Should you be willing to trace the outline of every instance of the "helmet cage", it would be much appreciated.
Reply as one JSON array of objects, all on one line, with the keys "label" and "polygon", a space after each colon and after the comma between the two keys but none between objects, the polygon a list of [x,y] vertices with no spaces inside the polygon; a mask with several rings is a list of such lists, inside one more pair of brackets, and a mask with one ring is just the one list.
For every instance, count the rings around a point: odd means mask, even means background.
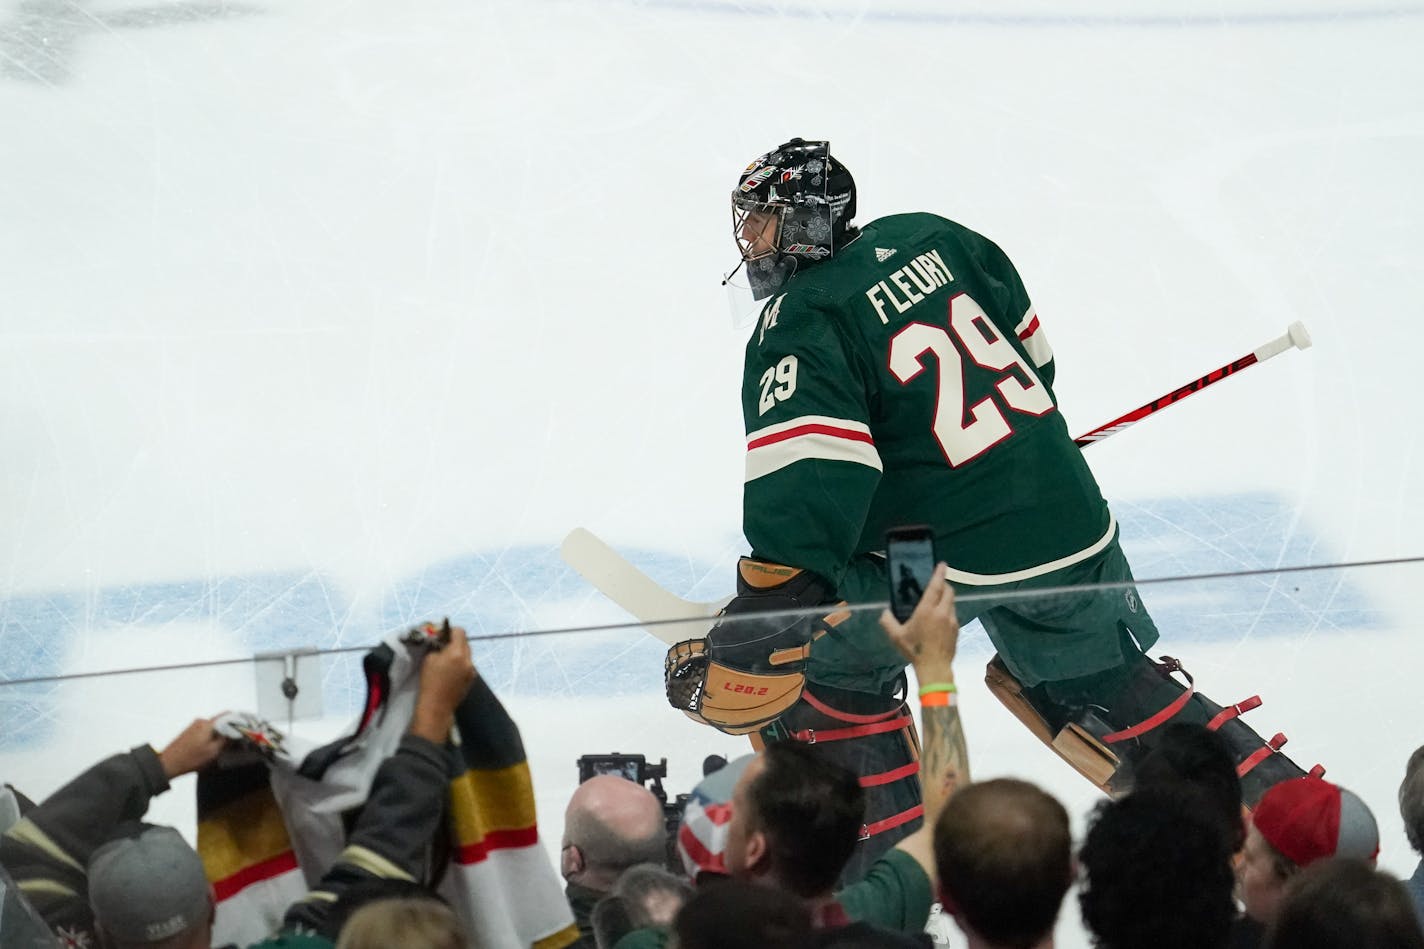
[{"label": "helmet cage", "polygon": [[[831,160],[827,141],[807,142],[795,139],[760,157],[747,168],[731,199],[733,231],[739,254],[739,267],[746,266],[755,298],[761,300],[777,290],[804,261],[815,263],[833,256],[837,236],[837,222],[841,223],[841,232],[853,211],[853,195],[848,176]],[[829,191],[830,177],[836,171],[846,178],[846,193],[832,196]],[[756,215],[766,216],[767,226],[759,226]]]}]

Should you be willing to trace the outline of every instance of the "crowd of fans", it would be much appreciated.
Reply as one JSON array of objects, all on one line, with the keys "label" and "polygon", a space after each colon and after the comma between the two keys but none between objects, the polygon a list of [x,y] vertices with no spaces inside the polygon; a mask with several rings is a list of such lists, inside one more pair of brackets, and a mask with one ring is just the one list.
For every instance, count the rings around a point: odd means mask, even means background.
[{"label": "crowd of fans", "polygon": [[[852,881],[841,874],[863,834],[864,792],[856,776],[821,756],[814,744],[785,740],[727,763],[693,789],[686,820],[670,849],[662,802],[636,781],[603,774],[581,783],[567,804],[559,862],[569,923],[536,940],[495,939],[502,946],[695,949],[930,946],[926,926],[937,902],[969,949],[1051,948],[1062,904],[1075,885],[1083,926],[1102,949],[1346,949],[1424,949],[1424,860],[1408,882],[1375,868],[1380,842],[1375,818],[1358,795],[1313,775],[1276,784],[1247,814],[1230,752],[1215,733],[1196,725],[1166,725],[1155,748],[1134,770],[1132,791],[1097,805],[1076,848],[1065,808],[1047,791],[1023,780],[1001,778],[973,783],[940,716],[923,719],[924,824]],[[149,801],[181,775],[212,770],[234,744],[208,720],[197,720],[159,752],[144,746],[102,761],[37,805],[10,787],[0,788],[0,946],[136,949],[209,949],[219,902],[203,860],[178,831],[141,822]],[[477,676],[463,631],[456,629],[424,653],[408,722],[392,754],[373,772],[365,806],[352,816],[340,854],[260,945],[289,949],[452,949],[491,942],[470,916],[435,893],[445,855],[431,845],[450,819],[481,825],[480,847],[496,846],[500,815],[450,816],[452,728]],[[940,583],[905,625],[886,616],[881,623],[922,681],[948,682],[958,631],[948,586]],[[1397,800],[1411,847],[1424,855],[1424,751],[1421,747],[1408,761]]]}]

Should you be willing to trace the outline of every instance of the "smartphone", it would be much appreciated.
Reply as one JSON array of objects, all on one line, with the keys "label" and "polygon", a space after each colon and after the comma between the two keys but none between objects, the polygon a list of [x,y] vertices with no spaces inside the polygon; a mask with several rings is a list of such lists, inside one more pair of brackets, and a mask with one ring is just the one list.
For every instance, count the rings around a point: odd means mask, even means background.
[{"label": "smartphone", "polygon": [[886,535],[886,551],[888,571],[890,608],[893,616],[900,622],[907,622],[931,580],[936,563],[933,532],[926,526],[906,526],[890,529]]}]

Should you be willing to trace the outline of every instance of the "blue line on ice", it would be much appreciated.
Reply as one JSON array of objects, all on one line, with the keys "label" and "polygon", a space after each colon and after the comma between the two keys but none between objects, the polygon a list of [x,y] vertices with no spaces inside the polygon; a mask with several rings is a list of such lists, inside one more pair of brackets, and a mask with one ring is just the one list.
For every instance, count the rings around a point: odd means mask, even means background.
[{"label": "blue line on ice", "polygon": [[[174,624],[222,629],[252,652],[309,646],[359,646],[377,641],[383,631],[446,614],[477,636],[513,631],[620,622],[622,616],[561,562],[554,546],[527,546],[476,552],[432,564],[380,595],[378,608],[363,613],[349,608],[349,592],[316,571],[199,578],[188,581],[21,596],[0,601],[0,680],[63,672],[69,651],[87,632],[126,628],[133,637],[133,668],[175,661],[144,649],[143,632]],[[1330,562],[1328,546],[1296,522],[1293,505],[1269,493],[1222,497],[1184,497],[1115,504],[1125,546],[1138,579]],[[1183,644],[1283,636],[1309,629],[1319,634],[1382,627],[1387,618],[1356,579],[1335,570],[1286,576],[1262,576],[1151,588],[1142,595],[1163,633],[1160,649],[1188,656]],[[623,694],[660,689],[664,646],[639,632],[605,632],[495,641],[476,648],[481,669],[497,689],[536,694]],[[731,565],[707,564],[683,552],[628,550],[626,555],[667,588],[691,599],[710,600],[731,591]],[[0,688],[0,751],[41,739],[52,717],[45,709],[52,685]],[[354,655],[328,660],[326,698],[329,711],[352,708],[361,699]],[[972,627],[960,650],[966,656],[989,655],[987,640]]]}]

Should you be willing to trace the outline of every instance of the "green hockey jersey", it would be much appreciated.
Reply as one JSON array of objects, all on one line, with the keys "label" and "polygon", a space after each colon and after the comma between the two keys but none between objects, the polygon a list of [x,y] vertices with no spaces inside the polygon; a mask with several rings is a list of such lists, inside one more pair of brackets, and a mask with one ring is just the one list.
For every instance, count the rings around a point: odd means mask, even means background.
[{"label": "green hockey jersey", "polygon": [[935,530],[937,550],[957,584],[988,585],[1028,579],[1086,559],[1110,544],[1116,529],[1100,492],[1056,406],[1053,355],[1021,280],[1003,251],[983,236],[936,215],[917,213],[878,218],[829,260],[792,276],[783,293],[767,300],[746,348],[743,403],[747,443],[743,528],[756,558],[810,569],[838,585],[855,555],[883,549],[887,528],[923,523]]}]

